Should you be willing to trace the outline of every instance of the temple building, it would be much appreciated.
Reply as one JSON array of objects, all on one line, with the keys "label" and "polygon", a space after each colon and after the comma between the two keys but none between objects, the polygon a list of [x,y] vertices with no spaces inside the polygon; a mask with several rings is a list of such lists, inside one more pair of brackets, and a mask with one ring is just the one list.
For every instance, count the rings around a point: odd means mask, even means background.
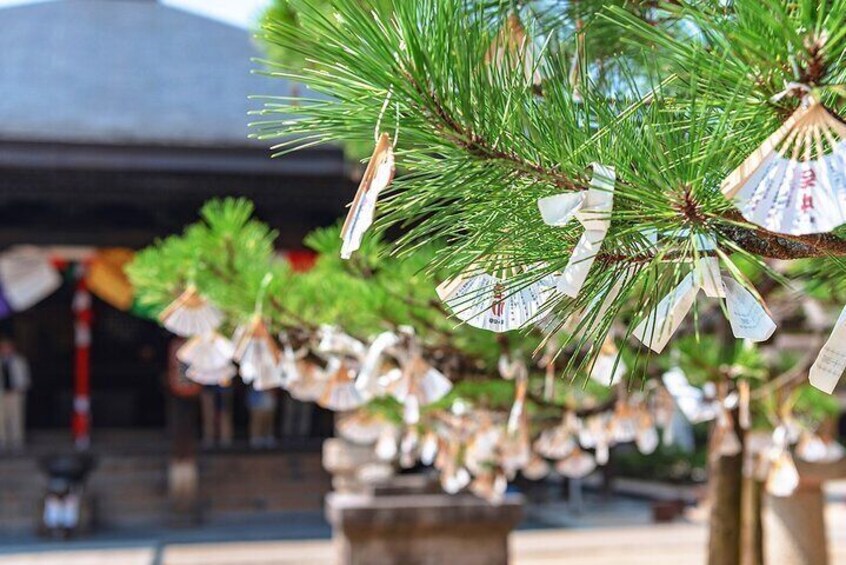
[{"label": "temple building", "polygon": [[[72,442],[72,432],[90,434],[90,448],[101,460],[91,482],[100,499],[100,519],[107,524],[158,519],[169,512],[165,492],[168,352],[172,337],[154,323],[89,291],[79,270],[104,250],[139,249],[194,222],[200,205],[214,196],[244,196],[255,202],[257,215],[280,232],[280,250],[297,251],[306,232],[336,221],[353,192],[340,149],[320,146],[274,160],[266,143],[248,139],[248,112],[262,105],[250,95],[290,95],[290,84],[255,73],[260,49],[247,31],[148,0],[57,0],[0,9],[0,215],[0,251],[35,250],[48,258],[62,277],[61,285],[37,303],[0,320],[0,334],[11,337],[31,365],[32,382],[27,401],[28,447],[16,454],[0,454],[0,492],[0,530],[32,524],[32,503],[44,485],[34,478],[39,457]],[[244,389],[234,390],[234,448],[199,452],[201,510],[208,516],[236,512],[318,508],[327,483],[319,467],[319,440],[332,432],[331,417],[319,410],[309,411],[306,437],[284,438],[283,415],[278,415],[280,449],[256,455],[246,449]],[[266,479],[276,478],[274,493],[251,499],[250,486],[243,486],[245,468],[258,473],[253,490],[267,488]],[[135,500],[126,489],[140,490]],[[213,481],[217,488],[202,490]]]}]

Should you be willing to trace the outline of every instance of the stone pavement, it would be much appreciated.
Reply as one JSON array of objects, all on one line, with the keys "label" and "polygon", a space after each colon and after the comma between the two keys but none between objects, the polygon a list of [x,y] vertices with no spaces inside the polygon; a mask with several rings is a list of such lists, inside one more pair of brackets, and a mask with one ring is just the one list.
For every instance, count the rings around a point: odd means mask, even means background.
[{"label": "stone pavement", "polygon": [[[512,551],[515,565],[646,565],[673,565],[704,562],[706,532],[704,526],[684,523],[661,526],[643,526],[577,530],[532,530],[515,532],[512,539]],[[0,555],[0,564],[5,565],[303,565],[332,565],[331,542],[326,540],[313,541],[274,541],[178,544],[155,547],[113,548],[109,547],[62,551]],[[846,563],[846,534],[834,532],[832,563]],[[843,512],[838,519],[846,517]]]},{"label": "stone pavement", "polygon": [[[512,553],[514,565],[670,565],[705,563],[706,526],[695,520],[665,525],[647,525],[642,507],[629,500],[601,504],[592,499],[585,507],[591,511],[575,517],[560,505],[532,509],[529,524],[534,526],[557,521],[559,527],[521,530],[512,535]],[[155,537],[102,541],[75,542],[65,545],[54,543],[32,543],[17,545],[0,545],[0,565],[303,565],[332,565],[332,546],[329,540],[273,539],[279,537],[295,538],[311,530],[321,536],[326,533],[315,525],[305,528],[300,517],[300,529],[277,526],[268,530],[249,524],[229,528],[229,535],[224,535],[222,527],[208,528],[192,536],[172,537]],[[827,512],[832,565],[846,562],[846,482],[829,489]]]}]

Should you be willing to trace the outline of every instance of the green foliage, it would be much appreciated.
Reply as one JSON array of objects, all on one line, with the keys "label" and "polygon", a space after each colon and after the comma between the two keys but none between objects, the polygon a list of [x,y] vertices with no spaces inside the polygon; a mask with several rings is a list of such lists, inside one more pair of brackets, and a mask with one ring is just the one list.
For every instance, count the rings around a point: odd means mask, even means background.
[{"label": "green foliage", "polygon": [[[326,3],[296,2],[296,23],[268,17],[262,31],[267,44],[299,53],[308,63],[305,68],[278,61],[273,74],[307,85],[315,97],[295,103],[269,99],[254,130],[260,139],[278,139],[280,154],[318,143],[372,143],[374,128],[396,136],[398,162],[404,173],[381,199],[376,231],[397,228],[401,237],[383,252],[410,258],[433,241],[444,242],[421,267],[434,284],[475,264],[493,271],[522,271],[509,282],[513,292],[565,266],[583,230],[576,221],[563,228],[544,225],[535,205],[539,197],[587,188],[593,162],[616,165],[617,179],[611,227],[589,278],[577,299],[560,296],[547,305],[545,332],[558,341],[566,360],[565,375],[583,374],[614,327],[628,343],[631,329],[651,315],[657,303],[689,272],[691,262],[701,255],[695,241],[703,235],[714,239],[723,270],[751,291],[768,277],[780,285],[789,282],[765,260],[754,241],[762,232],[741,220],[719,190],[722,179],[800,103],[794,91],[774,99],[792,81],[805,81],[836,109],[844,73],[846,3],[774,0],[655,2],[560,1],[512,2],[452,0],[388,1],[336,0]],[[488,53],[509,14],[518,14],[540,56],[535,62],[544,80],[538,89],[528,83],[522,60],[506,57],[503,65],[490,64]],[[709,343],[696,323],[681,331],[693,336],[701,364],[717,368],[742,366],[747,377],[762,379],[770,376],[748,348]],[[796,274],[820,295],[843,279],[843,262],[813,258]],[[711,336],[727,332],[717,300],[698,300],[692,318]],[[628,363],[636,377],[646,374],[650,352],[637,348]],[[661,234],[657,249],[645,243],[647,231]],[[572,78],[574,55],[578,52],[579,77]],[[580,317],[579,333],[568,329]]]}]

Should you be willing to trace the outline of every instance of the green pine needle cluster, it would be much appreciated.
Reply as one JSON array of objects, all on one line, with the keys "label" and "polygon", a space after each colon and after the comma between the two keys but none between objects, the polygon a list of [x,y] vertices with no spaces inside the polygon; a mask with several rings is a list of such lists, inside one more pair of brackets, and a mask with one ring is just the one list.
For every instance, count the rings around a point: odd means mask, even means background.
[{"label": "green pine needle cluster", "polygon": [[[714,239],[723,270],[751,291],[765,277],[786,285],[787,281],[766,259],[812,257],[807,262],[835,267],[817,271],[812,283],[842,279],[843,265],[829,260],[830,247],[818,249],[801,238],[780,238],[745,222],[720,192],[720,182],[799,105],[800,97],[790,92],[775,99],[792,81],[808,82],[832,108],[840,108],[846,2],[766,0],[646,2],[503,2],[452,0],[387,1],[341,0],[320,3],[291,0],[297,23],[270,17],[261,34],[267,43],[308,62],[304,67],[281,60],[269,63],[270,74],[301,83],[310,91],[306,98],[268,100],[254,125],[257,138],[276,141],[279,155],[319,143],[371,143],[376,129],[395,137],[400,177],[380,200],[376,233],[395,227],[402,233],[389,252],[407,258],[434,241],[442,241],[426,271],[436,281],[478,264],[493,272],[522,272],[509,283],[512,292],[564,267],[583,229],[576,221],[563,228],[545,226],[537,210],[537,198],[588,188],[592,162],[614,165],[617,175],[611,227],[586,285],[577,300],[561,296],[547,305],[547,335],[559,335],[573,317],[583,315],[582,333],[566,335],[561,346],[594,353],[616,322],[633,329],[682,278],[700,253],[695,241],[704,236]],[[540,85],[528,84],[522,58],[494,66],[486,56],[510,13],[523,20],[542,80]],[[616,282],[623,286],[607,312],[599,307]],[[657,248],[645,244],[646,233],[661,234]]]}]

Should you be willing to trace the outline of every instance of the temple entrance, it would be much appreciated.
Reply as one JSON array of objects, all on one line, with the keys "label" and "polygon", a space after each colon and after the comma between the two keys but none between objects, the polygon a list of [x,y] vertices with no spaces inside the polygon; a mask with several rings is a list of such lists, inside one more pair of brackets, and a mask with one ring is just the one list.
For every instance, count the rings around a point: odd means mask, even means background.
[{"label": "temple entrance", "polygon": [[[91,402],[94,428],[162,428],[165,423],[165,400],[162,380],[166,365],[167,344],[170,336],[155,323],[116,309],[94,297],[92,304],[91,369]],[[32,429],[68,429],[71,420],[73,405],[74,365],[74,331],[72,311],[73,287],[66,282],[60,289],[32,308],[16,314],[0,324],[0,333],[10,335],[16,342],[19,350],[29,361],[32,373],[32,386],[28,394],[27,428]]]}]

